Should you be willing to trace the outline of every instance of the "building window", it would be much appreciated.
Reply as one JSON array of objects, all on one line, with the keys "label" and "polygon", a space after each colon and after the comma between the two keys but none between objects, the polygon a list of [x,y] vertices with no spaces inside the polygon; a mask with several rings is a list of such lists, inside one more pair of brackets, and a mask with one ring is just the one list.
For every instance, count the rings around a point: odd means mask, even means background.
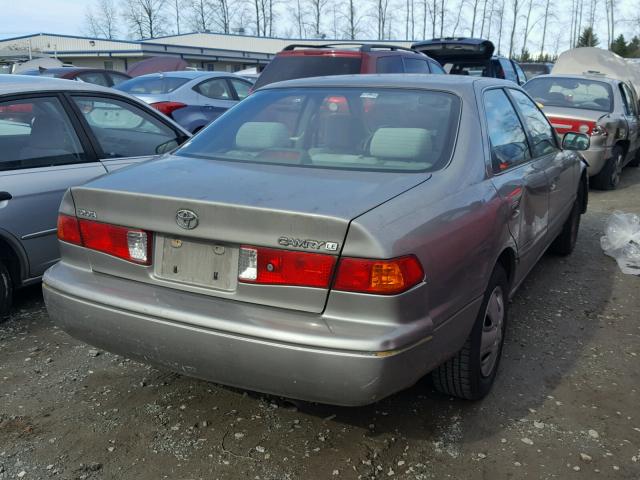
[{"label": "building window", "polygon": [[208,63],[207,66],[207,71],[214,71],[215,69],[215,64],[212,63]]},{"label": "building window", "polygon": [[107,70],[112,70],[114,69],[114,65],[113,61],[104,61],[104,69]]}]

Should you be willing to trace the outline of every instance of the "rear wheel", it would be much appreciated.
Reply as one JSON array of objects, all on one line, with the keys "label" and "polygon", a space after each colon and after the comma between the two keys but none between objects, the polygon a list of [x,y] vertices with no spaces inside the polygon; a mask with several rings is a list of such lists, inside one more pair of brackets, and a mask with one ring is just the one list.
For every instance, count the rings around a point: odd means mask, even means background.
[{"label": "rear wheel", "polygon": [[612,156],[607,161],[602,169],[597,175],[593,177],[592,182],[593,186],[601,190],[612,190],[616,189],[620,181],[620,177],[624,158],[624,150],[619,146],[615,146],[612,151]]},{"label": "rear wheel", "polygon": [[501,356],[507,318],[509,282],[503,266],[497,265],[492,275],[483,300],[478,316],[471,332],[463,348],[452,358],[432,372],[433,385],[440,392],[457,397],[470,400],[482,399],[490,390],[496,375]]},{"label": "rear wheel", "polygon": [[577,242],[581,216],[582,196],[582,186],[574,203],[570,214],[564,224],[561,232],[551,245],[550,250],[554,253],[564,256],[570,255],[573,251]]},{"label": "rear wheel", "polygon": [[636,167],[640,166],[640,148],[637,149],[633,159],[628,163],[628,166],[632,167]]},{"label": "rear wheel", "polygon": [[0,259],[0,323],[7,318],[12,301],[12,281],[9,273],[4,263]]}]

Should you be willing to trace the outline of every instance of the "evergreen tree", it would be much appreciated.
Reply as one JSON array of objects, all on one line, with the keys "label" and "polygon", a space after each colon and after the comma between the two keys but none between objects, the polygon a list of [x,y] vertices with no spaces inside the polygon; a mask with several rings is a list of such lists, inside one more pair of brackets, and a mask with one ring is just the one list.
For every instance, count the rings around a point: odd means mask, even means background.
[{"label": "evergreen tree", "polygon": [[629,57],[636,57],[640,56],[640,39],[636,36],[634,36],[628,44],[627,47],[626,56]]},{"label": "evergreen tree", "polygon": [[625,58],[628,54],[628,50],[629,46],[627,44],[623,35],[621,33],[614,41],[611,45],[611,51]]},{"label": "evergreen tree", "polygon": [[583,31],[578,40],[576,47],[594,47],[598,45],[599,41],[592,27],[586,27]]}]

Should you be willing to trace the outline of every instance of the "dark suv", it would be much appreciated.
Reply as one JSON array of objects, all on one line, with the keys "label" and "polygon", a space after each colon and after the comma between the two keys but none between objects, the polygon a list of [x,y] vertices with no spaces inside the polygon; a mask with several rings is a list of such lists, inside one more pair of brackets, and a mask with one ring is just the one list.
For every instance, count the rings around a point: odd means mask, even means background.
[{"label": "dark suv", "polygon": [[489,40],[473,38],[449,37],[445,38],[437,38],[412,44],[412,49],[423,53],[438,61],[444,68],[447,73],[451,74],[490,77],[510,80],[520,85],[524,84],[527,80],[525,73],[517,62],[499,55],[494,55],[495,49],[494,44]]},{"label": "dark suv", "polygon": [[319,76],[374,73],[424,73],[445,74],[444,69],[435,61],[426,55],[413,50],[393,45],[378,44],[338,43],[321,45],[303,45],[295,44],[285,47],[266,67],[255,84],[254,89],[279,81],[301,78]]}]

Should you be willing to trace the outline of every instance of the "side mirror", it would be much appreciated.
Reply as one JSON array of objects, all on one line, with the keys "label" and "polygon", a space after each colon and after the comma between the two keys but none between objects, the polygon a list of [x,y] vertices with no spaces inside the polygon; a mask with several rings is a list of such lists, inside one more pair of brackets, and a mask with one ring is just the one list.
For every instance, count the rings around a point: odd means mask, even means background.
[{"label": "side mirror", "polygon": [[565,150],[572,150],[581,151],[588,150],[590,146],[590,137],[586,134],[574,132],[569,132],[564,135],[562,142],[562,148]]}]

